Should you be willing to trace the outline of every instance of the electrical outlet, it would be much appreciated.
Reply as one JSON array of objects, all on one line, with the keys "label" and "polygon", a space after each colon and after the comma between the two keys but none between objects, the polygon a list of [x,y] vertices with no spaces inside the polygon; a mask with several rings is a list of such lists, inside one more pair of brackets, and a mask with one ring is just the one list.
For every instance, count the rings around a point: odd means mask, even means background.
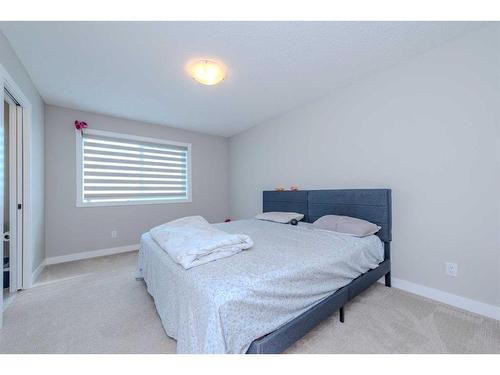
[{"label": "electrical outlet", "polygon": [[454,277],[457,277],[458,275],[458,266],[456,263],[446,262],[445,265],[445,269],[446,275]]},{"label": "electrical outlet", "polygon": [[118,234],[116,230],[112,230],[111,233],[111,238],[113,238],[113,239],[118,237]]}]

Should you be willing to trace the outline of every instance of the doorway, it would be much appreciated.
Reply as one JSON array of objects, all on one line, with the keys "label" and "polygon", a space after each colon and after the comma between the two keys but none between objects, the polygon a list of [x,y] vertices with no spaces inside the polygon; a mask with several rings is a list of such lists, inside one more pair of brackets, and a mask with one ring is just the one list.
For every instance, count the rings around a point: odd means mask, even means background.
[{"label": "doorway", "polygon": [[3,289],[4,307],[10,303],[18,290],[23,288],[23,212],[22,208],[23,196],[23,108],[6,89],[4,93],[3,139],[0,143],[0,156],[3,169],[3,176],[0,182],[3,186],[2,212],[3,216],[3,226],[2,230],[3,244]]}]

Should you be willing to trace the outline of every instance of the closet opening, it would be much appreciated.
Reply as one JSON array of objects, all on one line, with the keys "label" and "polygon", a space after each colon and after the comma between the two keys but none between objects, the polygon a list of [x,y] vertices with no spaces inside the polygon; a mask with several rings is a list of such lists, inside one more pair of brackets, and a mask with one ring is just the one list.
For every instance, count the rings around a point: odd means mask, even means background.
[{"label": "closet opening", "polygon": [[3,217],[3,230],[2,234],[3,240],[3,297],[5,306],[9,303],[17,291],[23,288],[23,183],[23,108],[15,98],[6,89],[4,92],[3,125],[0,143],[3,173],[0,182],[3,188],[1,213]]}]

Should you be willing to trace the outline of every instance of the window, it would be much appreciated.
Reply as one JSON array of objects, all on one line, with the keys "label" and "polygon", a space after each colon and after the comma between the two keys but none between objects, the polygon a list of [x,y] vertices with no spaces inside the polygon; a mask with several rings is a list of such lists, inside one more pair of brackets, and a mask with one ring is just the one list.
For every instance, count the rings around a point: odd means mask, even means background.
[{"label": "window", "polygon": [[141,204],[152,204],[174,202],[191,202],[190,153],[191,145],[182,143],[95,130],[86,129],[83,134],[77,133],[77,206],[81,207],[90,206],[103,206]]}]

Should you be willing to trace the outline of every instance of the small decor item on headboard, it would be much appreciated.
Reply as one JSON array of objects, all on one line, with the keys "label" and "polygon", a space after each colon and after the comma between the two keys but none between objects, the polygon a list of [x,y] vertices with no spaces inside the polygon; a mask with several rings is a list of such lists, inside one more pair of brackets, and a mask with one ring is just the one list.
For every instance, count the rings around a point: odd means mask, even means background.
[{"label": "small decor item on headboard", "polygon": [[77,130],[79,130],[83,135],[83,129],[88,128],[88,126],[86,122],[82,121],[75,120],[74,125],[76,129]]},{"label": "small decor item on headboard", "polygon": [[296,185],[292,185],[290,188],[290,191],[298,191],[298,187]]},{"label": "small decor item on headboard", "polygon": [[285,190],[285,188],[281,187],[277,187],[276,186],[275,191],[280,192],[286,191]]},{"label": "small decor item on headboard", "polygon": [[226,218],[224,221],[224,223],[232,222],[231,221],[231,219],[230,218]]}]

